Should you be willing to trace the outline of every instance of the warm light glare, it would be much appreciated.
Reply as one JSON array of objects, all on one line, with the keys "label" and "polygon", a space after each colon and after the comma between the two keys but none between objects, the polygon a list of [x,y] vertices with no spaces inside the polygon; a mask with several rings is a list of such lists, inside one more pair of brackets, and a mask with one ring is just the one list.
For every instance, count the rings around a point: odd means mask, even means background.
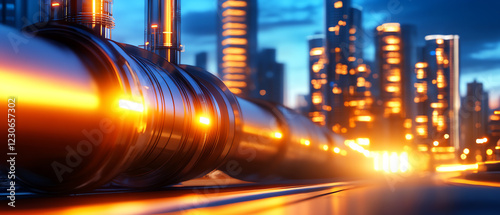
[{"label": "warm light glare", "polygon": [[[12,95],[8,95],[8,92],[14,92],[17,97],[23,100],[23,103],[35,104],[41,107],[61,107],[75,109],[96,109],[100,106],[99,96],[97,85],[90,80],[84,80],[90,84],[86,85],[75,84],[71,85],[55,78],[51,79],[47,78],[39,78],[31,77],[30,74],[24,74],[14,71],[0,70],[0,96],[6,98]],[[53,102],[54,98],[62,102]]]},{"label": "warm light glare", "polygon": [[399,167],[399,171],[403,173],[407,172],[409,169],[409,157],[407,152],[402,152],[400,155],[399,161],[400,159]]},{"label": "warm light glare", "polygon": [[481,139],[476,139],[476,143],[478,144],[482,144],[487,143],[488,139],[486,137]]},{"label": "warm light glare", "polygon": [[274,135],[275,138],[280,139],[283,137],[282,133],[278,132],[275,132]]},{"label": "warm light glare", "polygon": [[493,154],[493,150],[491,149],[487,149],[486,152],[487,155],[490,156]]},{"label": "warm light glare", "polygon": [[339,149],[341,148],[336,147],[333,149],[334,153],[338,154],[338,152],[339,154],[341,150]]},{"label": "warm light glare", "polygon": [[364,146],[369,146],[370,144],[370,139],[368,138],[357,138],[356,140],[359,145]]},{"label": "warm light glare", "polygon": [[139,112],[143,112],[144,110],[144,105],[140,103],[127,100],[121,99],[123,100],[119,100],[119,107],[125,109]]},{"label": "warm light glare", "polygon": [[473,170],[477,170],[478,168],[478,164],[471,164],[469,165],[444,165],[436,167],[436,171],[439,172],[451,172],[462,171]]},{"label": "warm light glare", "polygon": [[343,7],[343,2],[342,1],[338,1],[334,3],[334,8],[338,8],[336,9],[341,8]]},{"label": "warm light glare", "polygon": [[323,145],[323,147],[322,147],[324,151],[326,151],[330,148],[329,147],[328,145]]},{"label": "warm light glare", "polygon": [[464,154],[468,155],[470,152],[471,151],[467,148],[466,147],[463,151]]},{"label": "warm light glare", "polygon": [[388,152],[384,152],[382,156],[382,169],[383,171],[388,173],[389,171],[389,165],[390,167],[389,158],[389,154]]},{"label": "warm light glare", "polygon": [[438,141],[434,141],[433,144],[434,146],[438,146],[439,144],[439,142]]},{"label": "warm light glare", "polygon": [[392,152],[390,156],[390,170],[393,174],[394,173],[398,172],[399,168],[399,158],[397,153],[396,152]]},{"label": "warm light glare", "polygon": [[60,3],[54,2],[56,3],[52,3],[52,7],[60,6]]},{"label": "warm light glare", "polygon": [[206,117],[200,117],[199,120],[200,123],[205,125],[209,125],[210,123],[210,119]]}]

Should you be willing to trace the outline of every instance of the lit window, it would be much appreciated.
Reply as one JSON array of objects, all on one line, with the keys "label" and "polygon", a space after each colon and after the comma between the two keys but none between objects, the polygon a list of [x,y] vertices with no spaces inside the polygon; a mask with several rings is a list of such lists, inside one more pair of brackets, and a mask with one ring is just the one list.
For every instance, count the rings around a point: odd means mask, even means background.
[{"label": "lit window", "polygon": [[244,16],[246,15],[246,11],[242,10],[232,9],[229,9],[225,10],[222,14],[222,16],[226,17],[227,16]]},{"label": "lit window", "polygon": [[338,1],[334,3],[334,8],[338,8],[336,9],[341,8],[343,7],[343,2],[342,1]]}]

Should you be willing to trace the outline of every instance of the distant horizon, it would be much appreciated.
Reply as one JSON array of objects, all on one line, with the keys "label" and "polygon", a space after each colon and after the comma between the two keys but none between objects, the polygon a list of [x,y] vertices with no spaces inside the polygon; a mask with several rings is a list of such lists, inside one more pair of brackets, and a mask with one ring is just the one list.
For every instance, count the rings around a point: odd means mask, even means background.
[{"label": "distant horizon", "polygon": [[[417,28],[418,45],[423,45],[425,35],[446,34],[460,35],[460,55],[461,65],[460,90],[461,96],[465,95],[467,84],[476,80],[484,84],[485,90],[489,92],[490,108],[494,109],[500,107],[500,80],[500,62],[500,23],[494,21],[500,19],[500,14],[495,11],[500,6],[500,2],[476,3],[472,4],[466,0],[459,0],[452,2],[439,2],[428,0],[415,1],[409,0],[385,0],[381,1],[373,0],[353,0],[353,7],[362,9],[363,16],[364,42],[364,60],[373,62],[375,50],[373,39],[373,33],[376,26],[388,22],[396,22],[404,24],[414,24]],[[298,2],[291,0],[278,0],[270,2],[259,1],[259,50],[266,48],[277,48],[277,61],[285,64],[285,93],[285,104],[290,107],[294,107],[297,95],[308,94],[309,86],[308,49],[307,41],[308,37],[318,32],[323,33],[324,25],[324,0],[312,0],[305,2]],[[185,50],[182,54],[182,63],[194,65],[195,61],[195,55],[200,52],[208,52],[208,71],[216,74],[216,21],[217,17],[216,6],[217,2],[200,0],[183,0],[182,5],[182,36],[181,40]],[[114,40],[135,45],[142,45],[144,41],[144,1],[136,1],[125,4],[114,2],[114,14],[116,25],[112,35]]]}]

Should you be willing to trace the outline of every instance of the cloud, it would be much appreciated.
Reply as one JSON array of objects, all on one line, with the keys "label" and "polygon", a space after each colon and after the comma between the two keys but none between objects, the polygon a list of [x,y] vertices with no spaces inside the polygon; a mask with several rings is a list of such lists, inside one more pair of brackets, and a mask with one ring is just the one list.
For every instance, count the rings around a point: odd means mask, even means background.
[{"label": "cloud", "polygon": [[500,42],[491,44],[486,44],[484,47],[485,49],[479,51],[471,54],[470,57],[474,59],[485,60],[500,60]]},{"label": "cloud", "polygon": [[319,22],[317,21],[322,19],[322,8],[313,1],[308,4],[293,4],[273,5],[263,4],[259,5],[259,30],[263,31],[271,29],[278,27],[290,26],[294,26],[313,25]]}]

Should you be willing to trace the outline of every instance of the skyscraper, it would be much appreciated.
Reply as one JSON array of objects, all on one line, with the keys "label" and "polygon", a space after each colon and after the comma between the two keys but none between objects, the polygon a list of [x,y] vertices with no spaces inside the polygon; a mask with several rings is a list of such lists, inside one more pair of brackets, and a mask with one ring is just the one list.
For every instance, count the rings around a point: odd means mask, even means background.
[{"label": "skyscraper", "polygon": [[359,63],[363,63],[363,49],[362,30],[363,32],[362,25],[362,13],[360,9],[354,8],[350,8],[349,15],[350,20],[349,31],[349,55],[348,59],[349,63],[349,69],[355,69]]},{"label": "skyscraper", "polygon": [[253,91],[254,92],[252,97],[261,99],[279,104],[284,104],[284,65],[276,62],[276,49],[263,49],[259,54],[257,72],[255,76],[255,85],[257,90]]},{"label": "skyscraper", "polygon": [[348,107],[345,106],[344,102],[349,93],[349,86],[351,83],[349,75],[349,63],[348,59],[350,54],[349,49],[349,30],[351,25],[349,17],[351,9],[351,0],[326,0],[325,9],[326,7],[326,28],[325,51],[328,61],[326,68],[327,78],[327,83],[326,104],[329,106],[326,114],[327,121],[326,123],[327,127],[337,133],[346,133],[349,121]]},{"label": "skyscraper", "polygon": [[428,129],[432,126],[429,119],[431,119],[432,115],[429,98],[433,94],[429,94],[429,84],[433,82],[429,79],[428,70],[428,64],[425,62],[418,62],[415,66],[416,77],[415,90],[416,94],[414,100],[416,107],[414,119],[415,124],[414,126],[415,142],[418,144],[424,144],[427,149],[429,145],[428,136]]},{"label": "skyscraper", "polygon": [[424,58],[428,66],[428,75],[431,82],[428,87],[430,104],[432,113],[431,122],[432,127],[429,128],[429,139],[431,137],[435,146],[452,146],[459,149],[459,127],[458,123],[459,117],[460,98],[459,93],[459,37],[456,35],[430,35],[425,37],[426,43],[425,54]]},{"label": "skyscraper", "polygon": [[207,52],[202,52],[197,54],[196,53],[195,60],[195,65],[198,67],[202,68],[206,70],[207,68],[207,60],[208,56]]},{"label": "skyscraper", "polygon": [[416,62],[415,58],[414,39],[416,34],[413,26],[401,25],[398,23],[386,23],[376,28],[377,35],[376,40],[376,54],[377,68],[380,74],[379,80],[381,89],[380,98],[383,112],[381,113],[380,124],[380,137],[383,138],[377,142],[381,143],[390,144],[383,147],[401,147],[406,140],[411,139],[412,120],[414,117],[414,86],[415,80],[413,67]]},{"label": "skyscraper", "polygon": [[460,110],[460,144],[462,152],[466,147],[469,153],[462,157],[462,160],[468,160],[466,161],[476,162],[476,156],[479,155],[484,159],[486,151],[482,149],[480,145],[476,143],[476,140],[484,138],[488,136],[488,121],[489,109],[488,102],[489,104],[488,93],[484,91],[483,84],[475,81],[467,84],[467,95],[463,98]]},{"label": "skyscraper", "polygon": [[326,111],[328,111],[326,102],[327,84],[327,76],[325,67],[327,62],[324,45],[324,35],[314,35],[309,37],[309,71],[310,83],[309,87],[310,91],[310,107],[309,116],[312,121],[319,125],[324,126],[326,125]]},{"label": "skyscraper", "polygon": [[218,75],[234,94],[245,97],[249,97],[251,91],[255,89],[252,77],[256,74],[257,34],[257,0],[242,0],[238,1],[226,0],[218,0],[218,12],[219,16],[218,27]]}]

